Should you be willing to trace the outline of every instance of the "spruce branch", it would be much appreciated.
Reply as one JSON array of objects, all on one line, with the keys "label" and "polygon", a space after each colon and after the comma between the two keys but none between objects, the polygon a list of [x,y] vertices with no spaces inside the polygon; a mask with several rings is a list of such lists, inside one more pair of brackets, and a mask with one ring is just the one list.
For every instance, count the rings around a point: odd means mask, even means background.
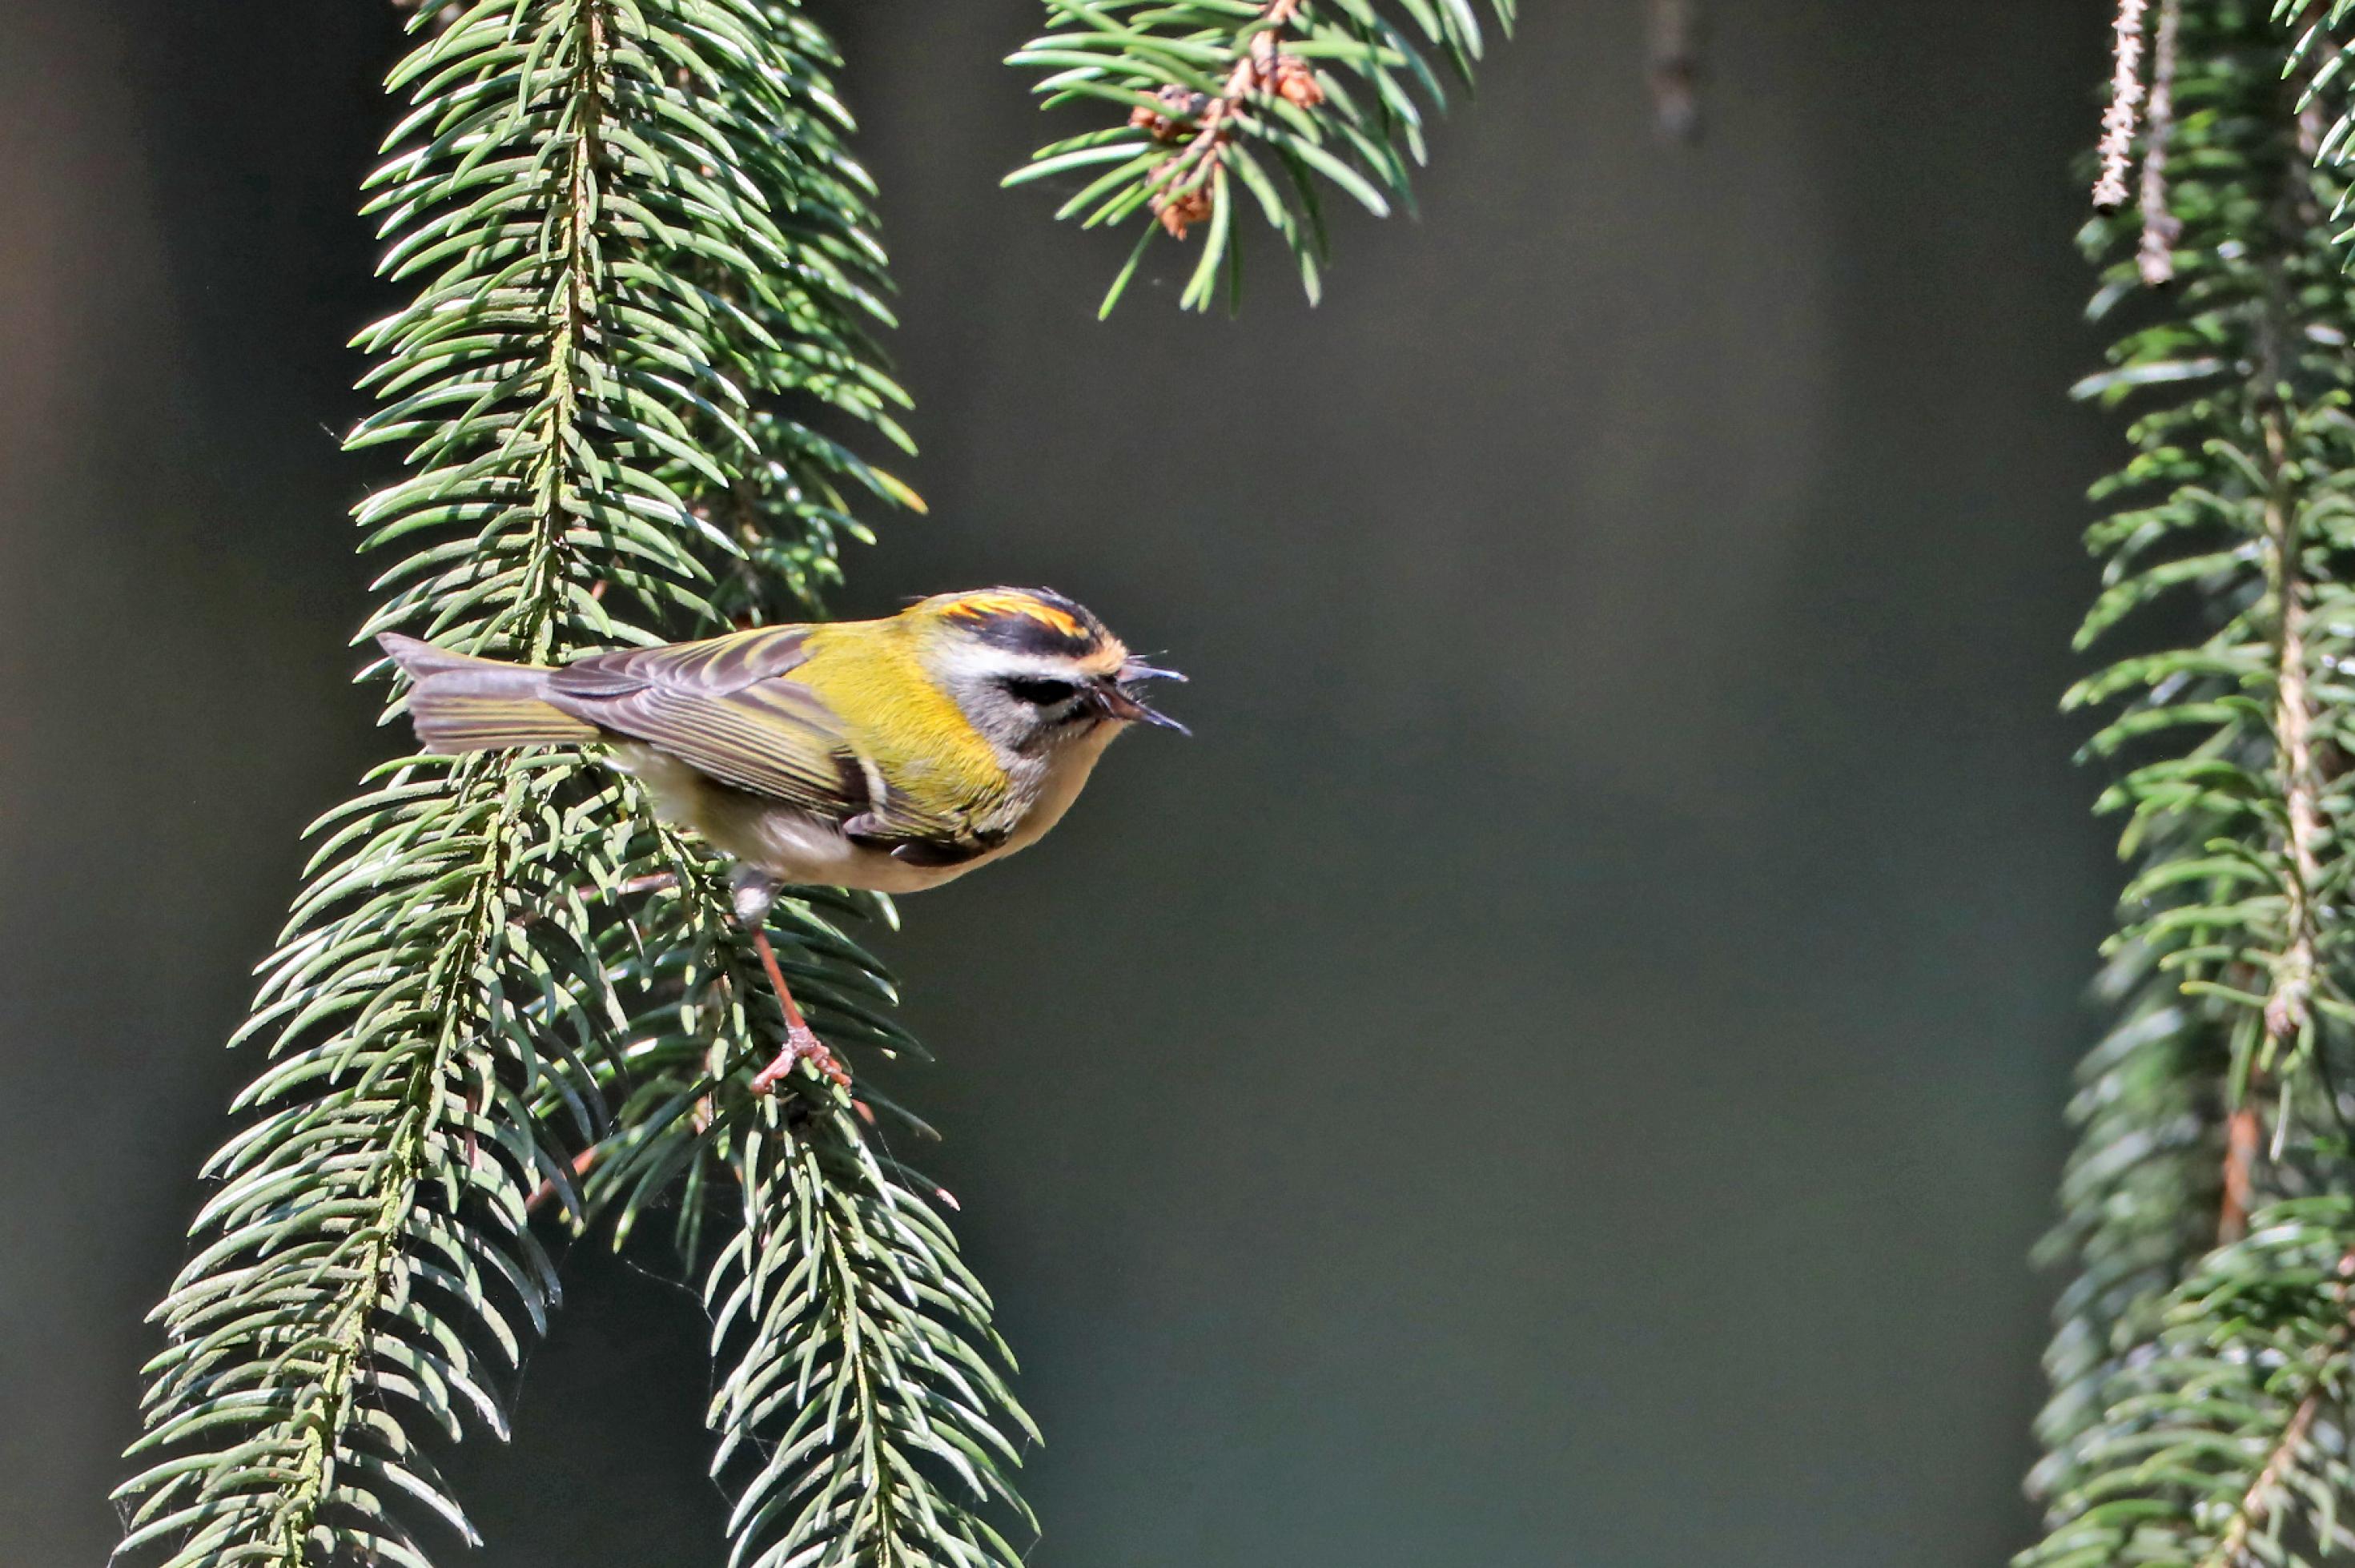
[{"label": "spruce branch", "polygon": [[[170,1343],[150,1366],[142,1472],[124,1486],[125,1552],[179,1567],[429,1562],[412,1510],[473,1534],[429,1455],[473,1424],[504,1435],[503,1393],[558,1291],[530,1213],[559,1206],[575,1229],[607,1221],[617,1245],[646,1209],[672,1203],[687,1250],[786,1171],[824,1222],[748,1222],[721,1256],[764,1280],[837,1259],[828,1303],[727,1354],[841,1364],[868,1397],[845,1403],[839,1380],[773,1384],[719,1416],[728,1456],[755,1452],[780,1429],[825,1459],[828,1505],[782,1531],[762,1506],[739,1511],[737,1561],[829,1561],[1012,1563],[981,1509],[1025,1518],[1004,1478],[1028,1424],[999,1381],[987,1307],[913,1178],[869,1147],[869,1106],[805,1073],[766,1100],[746,1087],[783,1026],[711,856],[655,821],[642,790],[576,752],[395,761],[314,829],[324,837],[244,1030],[272,1060],[238,1104],[249,1118],[207,1168],[221,1183],[196,1221],[197,1251],[159,1308]],[[398,448],[406,472],[356,509],[367,550],[397,551],[365,632],[400,626],[457,649],[544,660],[767,618],[832,579],[858,496],[913,504],[905,485],[816,427],[815,409],[904,443],[899,392],[870,340],[887,287],[864,175],[845,152],[830,45],[792,5],[758,0],[463,0],[414,14],[415,45],[388,80],[410,102],[368,186],[386,244],[383,272],[415,295],[361,338],[378,404],[350,444]],[[842,928],[889,905],[811,889],[777,903],[767,930],[832,1042],[857,1051],[913,1048],[885,1013],[892,984]],[[748,1387],[750,1359],[721,1374]]]},{"label": "spruce branch", "polygon": [[[1036,1431],[1004,1381],[1012,1357],[991,1328],[988,1297],[963,1264],[937,1207],[947,1196],[879,1147],[877,1107],[923,1137],[932,1130],[862,1085],[855,1099],[813,1073],[795,1073],[774,1096],[751,1093],[743,1074],[720,1072],[747,1038],[774,1039],[783,1022],[717,867],[659,824],[634,863],[668,863],[632,921],[606,934],[616,985],[640,1001],[625,1029],[626,1099],[583,1187],[588,1211],[612,1216],[618,1242],[652,1205],[677,1193],[677,1240],[684,1256],[700,1255],[708,1225],[733,1215],[737,1228],[710,1262],[705,1288],[720,1378],[708,1418],[719,1439],[712,1474],[733,1488],[731,1567],[803,1563],[1014,1564],[1021,1557],[990,1517],[1034,1528],[1008,1477]],[[793,985],[832,1040],[886,1055],[920,1049],[879,1009],[894,997],[888,976],[839,927],[864,901],[812,889],[779,905],[799,938],[786,961]]]},{"label": "spruce branch", "polygon": [[[1056,212],[1090,229],[1137,219],[1141,233],[1100,308],[1111,313],[1157,232],[1177,242],[1202,229],[1202,247],[1179,300],[1181,308],[1208,309],[1224,279],[1231,304],[1241,297],[1241,239],[1233,208],[1246,195],[1290,251],[1313,302],[1329,251],[1317,187],[1330,183],[1379,218],[1411,201],[1410,164],[1426,160],[1423,106],[1444,107],[1444,89],[1425,56],[1435,49],[1466,84],[1485,42],[1474,0],[1046,0],[1054,30],[1009,57],[1009,64],[1045,72],[1034,87],[1050,109],[1072,102],[1110,106],[1126,122],[1042,146],[1006,185],[1085,175],[1088,179]],[[1487,0],[1497,23],[1509,34],[1518,0]]]},{"label": "spruce branch", "polygon": [[[2050,1254],[2075,1263],[2048,1364],[2055,1389],[2039,1429],[2050,1451],[2030,1482],[2048,1509],[2048,1535],[2022,1564],[2316,1563],[2338,1547],[2348,1326],[2343,1275],[2351,1165],[2340,1089],[2351,1022],[2345,937],[2349,621],[2354,379],[2344,352],[2355,309],[2325,221],[2340,183],[2315,168],[2299,99],[2316,87],[2286,79],[2303,46],[2264,6],[2192,3],[2160,13],[2161,53],[2173,53],[2166,123],[2151,121],[2147,158],[2178,155],[2156,176],[2179,285],[2154,317],[2125,334],[2084,395],[2147,403],[2129,432],[2137,455],[2096,493],[2120,506],[2088,536],[2105,560],[2104,587],[2078,638],[2086,647],[2153,605],[2196,613],[2204,635],[2116,661],[2073,689],[2071,705],[2117,705],[2087,752],[2124,767],[2102,805],[2128,815],[2122,848],[2134,866],[2101,995],[2120,1020],[2087,1062],[2073,1116],[2081,1129]],[[2106,264],[2095,317],[2137,296],[2150,260],[2152,213],[2144,210],[2092,224],[2088,248]]]},{"label": "spruce branch", "polygon": [[750,1471],[730,1517],[738,1545],[730,1564],[797,1563],[819,1549],[842,1563],[1018,1563],[1021,1554],[985,1517],[990,1504],[1031,1523],[1006,1475],[1020,1459],[1013,1440],[1038,1435],[1027,1424],[1007,1434],[997,1412],[1017,1412],[998,1369],[1011,1362],[1003,1344],[964,1326],[987,1323],[988,1299],[957,1256],[937,1212],[897,1170],[879,1159],[844,1109],[799,1096],[754,1101],[732,1129],[732,1173],[742,1198],[742,1230],[715,1261],[705,1290],[717,1347],[734,1346],[731,1369],[715,1393],[709,1419],[721,1436],[713,1474]]}]

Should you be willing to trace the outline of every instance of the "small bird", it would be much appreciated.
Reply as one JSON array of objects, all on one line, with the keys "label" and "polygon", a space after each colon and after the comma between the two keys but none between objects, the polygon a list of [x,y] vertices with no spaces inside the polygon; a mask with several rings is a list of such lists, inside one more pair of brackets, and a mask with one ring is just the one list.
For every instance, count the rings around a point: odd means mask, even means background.
[{"label": "small bird", "polygon": [[762,627],[687,643],[597,653],[560,667],[517,665],[459,654],[395,633],[377,639],[413,681],[408,707],[421,745],[444,754],[536,744],[606,743],[614,764],[643,781],[666,821],[693,829],[737,861],[736,915],[749,926],[788,1022],[787,1044],[752,1082],[764,1093],[805,1059],[838,1083],[848,1076],[804,1020],[761,928],[780,885],[809,882],[896,893],[929,889],[1032,844],[1064,816],[1109,742],[1133,722],[1185,730],[1146,704],[1135,689],[1146,680],[1185,678],[1139,660],[1090,611],[1050,589],[996,588],[928,597],[885,619]]}]

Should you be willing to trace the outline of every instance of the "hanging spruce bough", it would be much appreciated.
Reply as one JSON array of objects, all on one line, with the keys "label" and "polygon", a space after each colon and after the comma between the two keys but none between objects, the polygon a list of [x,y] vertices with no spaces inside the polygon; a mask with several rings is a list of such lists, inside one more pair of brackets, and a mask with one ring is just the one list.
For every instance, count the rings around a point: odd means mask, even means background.
[{"label": "hanging spruce bough", "polygon": [[[400,760],[318,826],[324,837],[242,1036],[266,1042],[271,1062],[238,1104],[247,1122],[207,1167],[219,1185],[196,1222],[197,1251],[159,1309],[170,1345],[149,1367],[141,1473],[121,1489],[127,1557],[172,1565],[428,1563],[427,1516],[474,1537],[429,1454],[472,1424],[504,1434],[503,1394],[557,1292],[532,1213],[613,1222],[617,1239],[650,1202],[675,1196],[690,1246],[712,1219],[738,1226],[713,1261],[720,1473],[736,1482],[735,1563],[1015,1562],[984,1510],[1025,1519],[1003,1476],[1028,1425],[999,1381],[1004,1351],[923,1184],[868,1143],[866,1104],[809,1072],[764,1096],[745,1087],[783,1028],[709,858],[655,822],[636,787],[562,751]],[[884,284],[863,175],[844,153],[826,40],[790,5],[740,0],[489,0],[427,8],[390,87],[410,104],[369,187],[408,307],[363,336],[380,407],[352,442],[400,449],[408,473],[358,508],[368,549],[395,553],[369,632],[402,627],[457,650],[557,663],[582,646],[652,642],[762,618],[829,578],[855,496],[910,500],[901,485],[794,414],[819,405],[898,437],[888,411],[902,401],[867,337]],[[909,1044],[879,1011],[890,984],[839,928],[874,901],[815,893],[777,903],[770,932],[829,1042],[853,1054]]]},{"label": "hanging spruce bough", "polygon": [[[1183,242],[1199,228],[1203,236],[1180,307],[1208,309],[1224,278],[1231,302],[1240,302],[1242,257],[1236,204],[1254,206],[1288,249],[1314,301],[1328,247],[1319,187],[1329,184],[1378,217],[1411,201],[1410,165],[1424,161],[1423,110],[1445,103],[1436,55],[1467,85],[1484,37],[1473,0],[1045,0],[1053,28],[1010,57],[1010,64],[1046,72],[1035,86],[1049,109],[1074,101],[1099,103],[1123,122],[1043,146],[1007,185],[1068,176],[1086,180],[1056,214],[1091,228],[1136,222],[1141,232],[1101,306],[1109,315],[1157,234]],[[1498,25],[1509,33],[1517,0],[1487,0]]]},{"label": "hanging spruce bough", "polygon": [[[2350,419],[2355,303],[2332,230],[2343,181],[2315,159],[2347,92],[2317,5],[2128,0],[2120,9],[2118,80],[2104,137],[2103,206],[2087,241],[2106,270],[2093,314],[2134,321],[2085,393],[2137,407],[2132,461],[2098,491],[2120,507],[2091,531],[2105,581],[2079,642],[2192,638],[2120,659],[2071,693],[2072,706],[2107,705],[2111,716],[2088,750],[2120,771],[2102,805],[2126,816],[2122,848],[2134,869],[2100,991],[2116,1023],[2085,1064],[2072,1115],[2081,1133],[2051,1252],[2075,1266],[2047,1364],[2056,1389],[2039,1427],[2050,1453],[2030,1481],[2048,1511],[2048,1533],[2022,1565],[2317,1563],[2354,1545],[2346,1401],[2355,1339],[2355,1159],[2350,1153],[2347,852],[2350,639],[2355,639],[2355,425]],[[2145,163],[2136,205],[2126,177],[2137,138]]]}]

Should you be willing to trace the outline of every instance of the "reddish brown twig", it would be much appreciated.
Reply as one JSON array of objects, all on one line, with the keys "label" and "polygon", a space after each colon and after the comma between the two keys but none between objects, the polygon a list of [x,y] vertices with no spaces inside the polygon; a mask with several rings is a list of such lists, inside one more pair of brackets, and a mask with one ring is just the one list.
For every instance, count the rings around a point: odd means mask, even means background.
[{"label": "reddish brown twig", "polygon": [[[607,1146],[600,1142],[586,1147],[574,1157],[570,1165],[572,1179],[576,1182],[584,1178],[604,1153]],[[544,1180],[526,1201],[527,1213],[536,1213],[558,1197],[558,1188],[553,1179]]]},{"label": "reddish brown twig", "polygon": [[2230,1114],[2226,1126],[2226,1148],[2222,1178],[2222,1193],[2218,1223],[2218,1245],[2229,1244],[2244,1238],[2253,1199],[2254,1168],[2261,1140],[2260,1121],[2254,1108],[2245,1104]]}]

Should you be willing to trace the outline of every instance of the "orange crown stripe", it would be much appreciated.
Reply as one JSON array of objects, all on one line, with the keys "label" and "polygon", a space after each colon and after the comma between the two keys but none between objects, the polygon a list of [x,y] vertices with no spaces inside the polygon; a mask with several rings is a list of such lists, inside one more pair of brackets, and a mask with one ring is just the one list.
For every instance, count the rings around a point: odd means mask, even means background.
[{"label": "orange crown stripe", "polygon": [[964,596],[943,607],[943,613],[975,620],[1006,614],[1021,614],[1048,626],[1064,635],[1082,640],[1088,635],[1073,616],[1059,608],[1023,595],[983,593]]}]

